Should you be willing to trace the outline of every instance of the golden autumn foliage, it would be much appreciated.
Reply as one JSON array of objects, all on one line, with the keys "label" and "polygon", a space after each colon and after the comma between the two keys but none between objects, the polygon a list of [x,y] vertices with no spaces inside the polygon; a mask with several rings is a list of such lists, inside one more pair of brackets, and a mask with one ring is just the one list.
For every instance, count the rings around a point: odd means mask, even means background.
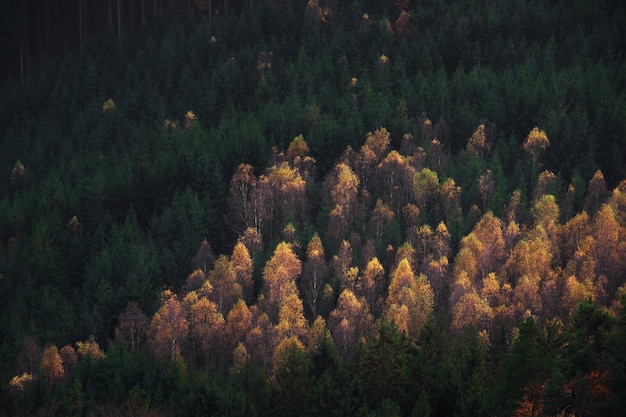
[{"label": "golden autumn foliage", "polygon": [[522,147],[524,151],[530,154],[533,160],[533,164],[535,164],[537,159],[538,155],[550,145],[550,142],[547,135],[545,131],[542,130],[535,126],[528,135]]},{"label": "golden autumn foliage", "polygon": [[389,287],[389,294],[387,300],[387,318],[396,322],[399,330],[405,333],[410,340],[417,341],[422,329],[431,315],[434,305],[434,295],[431,286],[424,275],[416,277],[407,259],[405,257],[399,264],[392,277]]},{"label": "golden autumn foliage", "polygon": [[254,290],[252,277],[253,269],[253,262],[247,247],[239,240],[233,249],[230,259],[231,268],[232,268],[235,274],[235,281],[241,288],[242,294],[245,300],[249,302],[252,301],[253,291]]},{"label": "golden autumn foliage", "polygon": [[307,322],[304,316],[304,312],[302,300],[298,296],[297,294],[289,294],[280,307],[277,328],[279,334],[290,337],[295,336],[301,339],[304,337],[307,332]]},{"label": "golden autumn foliage", "polygon": [[374,154],[377,161],[380,161],[387,152],[390,145],[390,134],[387,129],[383,127],[373,132],[368,132],[366,136],[365,144],[363,146],[372,151]]},{"label": "golden autumn foliage", "polygon": [[375,311],[382,307],[378,304],[382,301],[383,292],[386,286],[385,279],[385,270],[378,258],[375,257],[368,261],[368,262],[358,279],[355,288],[355,293],[358,297],[362,297],[367,301],[370,311]]},{"label": "golden autumn foliage", "polygon": [[22,373],[24,374],[14,376],[9,382],[9,387],[15,394],[24,392],[33,381],[34,379],[33,375],[26,373]]},{"label": "golden autumn foliage", "polygon": [[208,279],[213,289],[209,297],[217,306],[219,312],[224,315],[228,312],[234,303],[239,299],[243,297],[242,285],[237,280],[237,274],[232,264],[226,255],[221,255],[216,261],[213,267],[209,273]]},{"label": "golden autumn foliage", "polygon": [[480,158],[484,158],[489,152],[491,145],[487,138],[485,130],[485,124],[481,123],[476,129],[468,140],[466,147],[466,150],[473,155]]},{"label": "golden autumn foliage", "polygon": [[9,395],[13,403],[15,415],[19,415],[24,402],[24,397],[28,392],[32,384],[36,378],[31,374],[26,372],[19,375],[13,376],[4,389]]},{"label": "golden autumn foliage", "polygon": [[471,233],[461,240],[461,247],[455,259],[453,273],[456,278],[464,274],[466,278],[469,282],[474,282],[478,277],[479,270],[477,256],[475,255],[482,253],[484,250],[484,246],[476,236],[475,233]]},{"label": "golden autumn foliage", "polygon": [[189,336],[191,344],[192,356],[194,359],[206,365],[210,363],[211,352],[216,351],[220,340],[224,331],[224,320],[223,315],[218,311],[218,307],[215,302],[210,301],[205,297],[198,297],[194,292],[190,292],[185,297],[183,302],[187,311],[187,319]]},{"label": "golden autumn foliage", "polygon": [[321,316],[317,316],[314,321],[311,325],[306,336],[304,340],[306,346],[308,350],[312,352],[316,351],[319,347],[320,343],[325,340],[331,340],[331,334],[329,330],[325,319]]},{"label": "golden autumn foliage", "polygon": [[183,306],[176,294],[169,290],[165,290],[162,294],[160,307],[154,315],[150,324],[148,332],[148,343],[153,353],[158,356],[168,359],[173,359],[180,355],[180,349],[184,339],[187,337],[189,326]]},{"label": "golden autumn foliage", "polygon": [[76,352],[79,358],[89,358],[93,360],[97,360],[103,358],[105,355],[104,351],[100,348],[99,344],[92,338],[84,341],[80,341],[76,342]]},{"label": "golden autumn foliage", "polygon": [[366,300],[357,298],[353,292],[349,290],[344,290],[339,296],[336,309],[331,312],[329,320],[329,326],[334,341],[337,348],[344,358],[348,358],[355,348],[357,344],[371,332],[373,321]]},{"label": "golden autumn foliage", "polygon": [[282,241],[277,246],[271,259],[266,263],[263,271],[264,289],[269,303],[276,315],[280,307],[289,295],[297,294],[296,280],[300,275],[302,271],[302,263],[293,251],[291,245]]},{"label": "golden autumn foliage", "polygon": [[410,200],[412,196],[412,180],[416,170],[409,164],[409,159],[400,155],[397,151],[393,150],[379,163],[377,170],[377,175],[379,187],[385,199],[393,209],[396,214],[399,214],[401,208],[405,206]]},{"label": "golden autumn foliage", "polygon": [[478,329],[483,330],[488,328],[494,316],[494,312],[487,301],[474,291],[470,291],[459,298],[459,299],[453,307],[453,318],[451,328],[456,331],[461,331],[465,326],[473,325]]},{"label": "golden autumn foliage", "polygon": [[269,185],[269,199],[268,203],[269,213],[272,214],[271,220],[278,220],[277,224],[281,224],[283,219],[303,219],[306,199],[305,196],[305,190],[306,182],[298,171],[285,161],[277,165],[273,165],[268,168],[266,177]]},{"label": "golden autumn foliage", "polygon": [[65,370],[63,366],[62,360],[59,354],[58,350],[56,346],[53,345],[44,350],[42,359],[41,364],[41,369],[47,380],[49,385],[55,385],[63,378],[65,374]]},{"label": "golden autumn foliage", "polygon": [[360,180],[350,167],[342,162],[336,165],[334,172],[336,176],[333,180],[333,185],[330,193],[331,201],[337,206],[341,206],[346,211],[347,215],[351,215],[355,207],[360,184]]},{"label": "golden autumn foliage", "polygon": [[[298,363],[305,378],[316,364],[306,362],[319,353],[319,359],[357,364],[375,336],[375,323],[391,322],[408,353],[426,348],[449,329],[453,339],[475,332],[475,338],[488,349],[499,349],[514,342],[520,319],[529,318],[547,334],[551,323],[557,323],[561,334],[545,341],[560,349],[561,337],[583,302],[594,302],[609,308],[615,319],[622,311],[618,298],[626,293],[626,181],[615,189],[607,202],[603,177],[599,170],[590,183],[589,212],[562,216],[556,175],[546,170],[539,174],[537,185],[513,192],[509,202],[495,209],[503,218],[487,210],[496,190],[494,172],[481,165],[476,191],[468,205],[461,201],[461,188],[446,173],[442,185],[434,165],[446,162],[441,143],[435,138],[420,162],[418,148],[411,157],[387,151],[390,143],[387,130],[372,132],[358,154],[348,149],[324,182],[308,190],[305,160],[310,151],[302,136],[295,137],[286,154],[275,151],[266,175],[256,178],[250,165],[239,165],[229,188],[229,226],[240,234],[229,255],[214,256],[206,238],[191,261],[192,270],[178,292],[165,289],[150,321],[135,302],[130,302],[118,317],[115,337],[135,353],[144,346],[173,369],[187,364],[237,376],[266,375],[277,390],[289,388],[277,382],[280,371],[285,377]],[[108,359],[93,338],[60,349],[50,345],[43,353],[34,341],[25,342],[23,359],[7,389],[17,399],[40,375],[53,387],[73,372],[83,359]],[[513,416],[542,414],[544,385],[520,385],[518,400],[510,409]],[[581,377],[596,398],[609,397],[608,374],[592,370]],[[484,125],[480,125],[468,142],[466,152],[482,159],[491,152]],[[321,221],[326,230],[319,232],[304,214],[308,192],[320,197]],[[534,128],[523,147],[535,160],[548,145],[546,134]],[[269,258],[263,251],[263,243],[280,241]],[[446,320],[432,319],[435,311]],[[70,230],[71,238],[78,238],[80,233]],[[482,377],[478,369],[471,382]],[[269,231],[264,240],[260,230]]]},{"label": "golden autumn foliage", "polygon": [[[239,300],[228,313],[223,329],[226,348],[227,351],[231,351],[235,346],[240,345],[245,341],[245,336],[252,325],[252,313],[243,300]],[[232,359],[236,362],[236,358]]]},{"label": "golden autumn foliage", "polygon": [[551,269],[551,264],[553,260],[553,255],[550,242],[544,229],[540,227],[531,232],[524,238],[517,243],[506,262],[506,267],[509,274],[509,279],[513,280],[524,275],[529,276],[537,275],[543,277],[547,276]]}]

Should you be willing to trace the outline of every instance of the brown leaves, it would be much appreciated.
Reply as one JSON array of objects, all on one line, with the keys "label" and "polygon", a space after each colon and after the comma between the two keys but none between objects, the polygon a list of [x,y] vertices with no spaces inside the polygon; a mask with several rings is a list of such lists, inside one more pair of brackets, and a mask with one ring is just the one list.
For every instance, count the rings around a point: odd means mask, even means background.
[{"label": "brown leaves", "polygon": [[136,302],[130,302],[122,313],[118,319],[118,324],[115,330],[116,337],[120,338],[123,343],[132,350],[140,346],[145,338],[148,326],[148,319]]}]

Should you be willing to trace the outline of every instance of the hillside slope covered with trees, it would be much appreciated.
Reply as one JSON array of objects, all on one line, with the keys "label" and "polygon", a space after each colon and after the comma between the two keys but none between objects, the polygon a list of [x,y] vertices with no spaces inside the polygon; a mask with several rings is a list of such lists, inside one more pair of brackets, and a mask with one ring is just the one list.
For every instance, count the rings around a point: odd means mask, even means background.
[{"label": "hillside slope covered with trees", "polygon": [[466,1],[280,1],[163,2],[142,20],[139,6],[117,1],[121,20],[80,32],[79,43],[63,55],[52,55],[4,83],[0,97],[0,295],[0,414],[9,415],[534,415],[618,415],[625,405],[626,269],[626,70],[624,63],[626,8],[612,2]]}]

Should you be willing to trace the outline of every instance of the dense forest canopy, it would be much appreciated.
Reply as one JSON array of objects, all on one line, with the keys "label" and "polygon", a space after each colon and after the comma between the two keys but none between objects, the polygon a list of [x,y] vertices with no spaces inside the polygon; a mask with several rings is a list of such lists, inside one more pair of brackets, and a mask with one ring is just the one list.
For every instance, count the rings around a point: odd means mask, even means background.
[{"label": "dense forest canopy", "polygon": [[620,1],[459,1],[206,0],[6,1],[0,19],[3,59],[0,110],[0,415],[454,415],[619,415],[626,404],[626,315],[626,68],[624,64],[626,8]]}]

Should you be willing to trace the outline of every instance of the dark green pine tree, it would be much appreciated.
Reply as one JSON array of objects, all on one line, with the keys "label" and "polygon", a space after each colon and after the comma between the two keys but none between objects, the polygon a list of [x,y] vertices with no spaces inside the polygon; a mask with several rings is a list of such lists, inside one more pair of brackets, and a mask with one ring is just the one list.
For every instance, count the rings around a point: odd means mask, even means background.
[{"label": "dark green pine tree", "polygon": [[529,408],[537,412],[543,408],[545,385],[556,369],[556,352],[550,350],[543,332],[533,318],[529,317],[519,324],[518,333],[509,351],[503,359],[502,364],[503,379],[499,389],[499,412],[510,416],[519,407]]},{"label": "dark green pine tree", "polygon": [[[389,400],[404,408],[407,404],[407,388],[409,383],[408,354],[408,344],[404,336],[398,332],[397,327],[394,322],[381,318],[377,324],[373,336],[366,345],[360,362],[359,373],[359,388],[362,404],[366,404],[372,410],[376,410],[384,405],[389,406]],[[411,408],[407,406],[408,413]]]}]

